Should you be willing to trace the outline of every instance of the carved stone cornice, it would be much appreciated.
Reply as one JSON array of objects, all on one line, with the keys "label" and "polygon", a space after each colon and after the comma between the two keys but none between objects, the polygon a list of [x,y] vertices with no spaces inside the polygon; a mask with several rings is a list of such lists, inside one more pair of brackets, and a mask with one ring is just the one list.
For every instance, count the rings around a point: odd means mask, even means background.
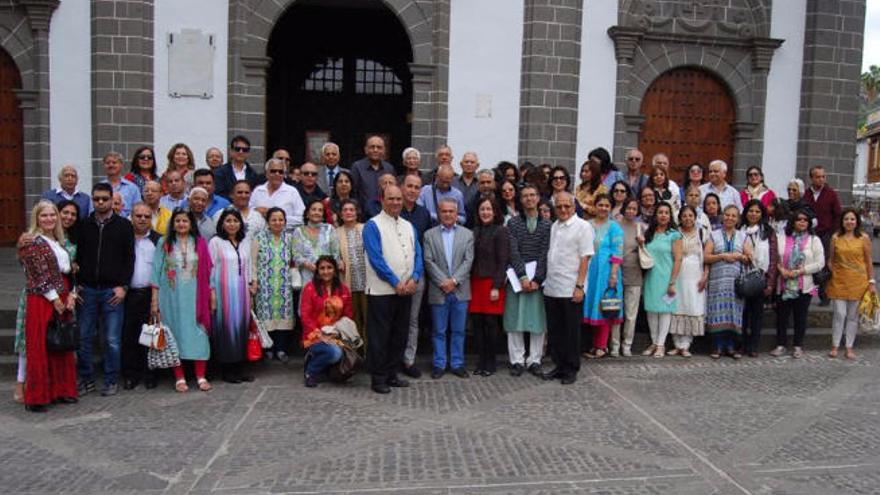
[{"label": "carved stone cornice", "polygon": [[267,74],[267,71],[273,61],[270,57],[260,56],[240,56],[245,76],[249,78],[265,78]]},{"label": "carved stone cornice", "polygon": [[427,84],[431,84],[436,73],[436,65],[432,64],[426,64],[410,63],[408,66],[413,79],[412,78],[413,85]]},{"label": "carved stone cornice", "polygon": [[19,0],[19,4],[23,6],[28,14],[31,29],[35,31],[48,31],[52,15],[59,4],[61,0]]},{"label": "carved stone cornice", "polygon": [[732,124],[732,130],[734,134],[736,139],[750,138],[753,137],[755,131],[758,127],[758,123],[753,122],[741,121],[737,121]]},{"label": "carved stone cornice", "polygon": [[618,63],[631,63],[633,59],[636,48],[645,34],[643,30],[636,28],[621,26],[611,26],[607,32],[614,42],[615,46],[615,55]]},{"label": "carved stone cornice", "polygon": [[644,123],[647,117],[639,114],[632,115],[631,113],[627,115],[623,115],[623,119],[625,127],[626,132],[636,133],[641,132]]},{"label": "carved stone cornice", "polygon": [[780,39],[766,38],[752,38],[752,69],[765,71],[770,69],[771,60],[775,50],[781,46],[784,40]]},{"label": "carved stone cornice", "polygon": [[19,101],[19,108],[26,110],[35,109],[38,107],[39,90],[30,89],[14,89],[13,91],[16,97]]}]

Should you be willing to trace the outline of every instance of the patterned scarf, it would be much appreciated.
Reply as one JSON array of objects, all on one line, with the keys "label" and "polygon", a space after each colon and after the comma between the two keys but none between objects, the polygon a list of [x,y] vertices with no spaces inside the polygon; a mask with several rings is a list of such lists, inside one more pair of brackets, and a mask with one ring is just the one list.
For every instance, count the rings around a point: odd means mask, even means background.
[{"label": "patterned scarf", "polygon": [[[786,244],[783,262],[787,270],[792,270],[801,268],[805,262],[804,248],[809,237],[805,232],[800,233],[794,233],[790,236],[786,236]],[[795,278],[788,278],[784,279],[782,297],[783,300],[791,300],[796,299],[800,296],[803,286],[803,276],[799,276]]]}]

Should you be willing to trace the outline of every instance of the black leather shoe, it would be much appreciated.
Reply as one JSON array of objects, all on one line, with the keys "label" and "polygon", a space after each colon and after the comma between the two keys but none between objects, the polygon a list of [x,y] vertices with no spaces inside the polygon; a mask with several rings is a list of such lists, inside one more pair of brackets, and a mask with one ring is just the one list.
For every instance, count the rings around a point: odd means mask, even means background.
[{"label": "black leather shoe", "polygon": [[387,394],[391,392],[391,391],[390,387],[386,384],[380,383],[376,383],[378,384],[373,384],[371,388],[375,393],[382,394]]},{"label": "black leather shoe", "polygon": [[461,368],[455,368],[451,369],[451,373],[456,376],[460,378],[469,378],[469,375],[467,371],[464,367],[459,367]]},{"label": "black leather shoe", "polygon": [[510,371],[511,376],[513,376],[517,377],[522,375],[524,371],[524,366],[521,364],[517,363],[512,365]]},{"label": "black leather shoe", "polygon": [[62,404],[73,404],[78,403],[78,399],[75,397],[59,397],[55,399],[55,402]]},{"label": "black leather shoe", "polygon": [[157,380],[154,378],[148,378],[144,380],[144,384],[145,388],[149,390],[157,387]]},{"label": "black leather shoe", "polygon": [[542,374],[542,369],[540,364],[536,363],[532,363],[528,368],[529,374],[530,372],[533,376],[541,378],[543,373]]},{"label": "black leather shoe", "polygon": [[44,413],[48,411],[48,409],[46,405],[25,405],[25,409],[30,412],[39,413]]},{"label": "black leather shoe", "polygon": [[566,374],[558,368],[554,368],[549,372],[543,374],[542,377],[545,380],[552,380],[565,378]]},{"label": "black leather shoe", "polygon": [[575,383],[577,379],[577,375],[575,374],[570,374],[561,378],[561,384],[564,385],[568,385],[573,384]]},{"label": "black leather shoe", "polygon": [[387,380],[386,384],[391,387],[401,388],[405,388],[410,386],[408,381],[401,379],[397,377],[394,377]]},{"label": "black leather shoe", "polygon": [[223,381],[227,383],[234,384],[238,384],[242,383],[242,381],[239,377],[232,375],[224,375],[222,378]]},{"label": "black leather shoe", "polygon": [[417,379],[421,377],[422,373],[420,369],[414,365],[409,366],[404,366],[402,369],[402,373],[412,378]]},{"label": "black leather shoe", "polygon": [[131,390],[135,388],[136,388],[139,383],[139,380],[135,379],[125,379],[123,385],[123,389],[126,390]]},{"label": "black leather shoe", "polygon": [[434,379],[438,379],[442,377],[445,373],[445,369],[437,368],[436,367],[432,369],[431,378]]}]

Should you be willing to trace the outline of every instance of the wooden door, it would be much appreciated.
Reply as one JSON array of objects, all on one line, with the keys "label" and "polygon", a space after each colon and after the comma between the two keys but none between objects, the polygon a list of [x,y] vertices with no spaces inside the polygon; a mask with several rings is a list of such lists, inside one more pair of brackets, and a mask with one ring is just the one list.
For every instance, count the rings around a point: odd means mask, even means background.
[{"label": "wooden door", "polygon": [[724,84],[706,71],[693,68],[682,68],[665,72],[653,82],[646,93],[641,105],[641,113],[645,120],[639,142],[639,148],[644,154],[646,167],[650,167],[650,159],[654,154],[662,152],[670,156],[671,178],[681,183],[688,165],[696,162],[706,167],[711,160],[722,159],[728,164],[728,182],[732,182],[734,142],[733,125],[736,119],[734,102]]},{"label": "wooden door", "polygon": [[22,113],[14,90],[21,88],[21,79],[17,68],[11,57],[0,48],[0,243],[7,244],[13,242],[24,229],[24,220],[25,216],[24,205],[23,163],[23,124]]}]

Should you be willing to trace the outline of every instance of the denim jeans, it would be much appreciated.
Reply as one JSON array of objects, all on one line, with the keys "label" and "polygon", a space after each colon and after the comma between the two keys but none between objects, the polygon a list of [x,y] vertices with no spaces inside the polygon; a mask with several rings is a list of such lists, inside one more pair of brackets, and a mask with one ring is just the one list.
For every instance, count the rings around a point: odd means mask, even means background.
[{"label": "denim jeans", "polygon": [[459,301],[454,294],[447,294],[443,304],[431,304],[433,327],[432,339],[434,347],[433,368],[446,369],[447,365],[447,331],[449,334],[449,364],[452,369],[464,368],[464,351],[465,331],[468,301]]},{"label": "denim jeans", "polygon": [[307,352],[308,356],[306,371],[307,376],[316,376],[324,372],[331,365],[339,362],[342,357],[343,352],[340,346],[322,341],[316,343],[309,347]]},{"label": "denim jeans", "polygon": [[96,332],[99,314],[103,317],[102,330],[104,334],[103,365],[104,377],[104,384],[117,383],[121,360],[121,338],[125,303],[120,303],[114,306],[108,302],[113,296],[113,289],[98,289],[84,286],[81,292],[82,304],[78,311],[80,334],[79,348],[77,352],[78,377],[83,381],[94,381],[92,346]]}]

